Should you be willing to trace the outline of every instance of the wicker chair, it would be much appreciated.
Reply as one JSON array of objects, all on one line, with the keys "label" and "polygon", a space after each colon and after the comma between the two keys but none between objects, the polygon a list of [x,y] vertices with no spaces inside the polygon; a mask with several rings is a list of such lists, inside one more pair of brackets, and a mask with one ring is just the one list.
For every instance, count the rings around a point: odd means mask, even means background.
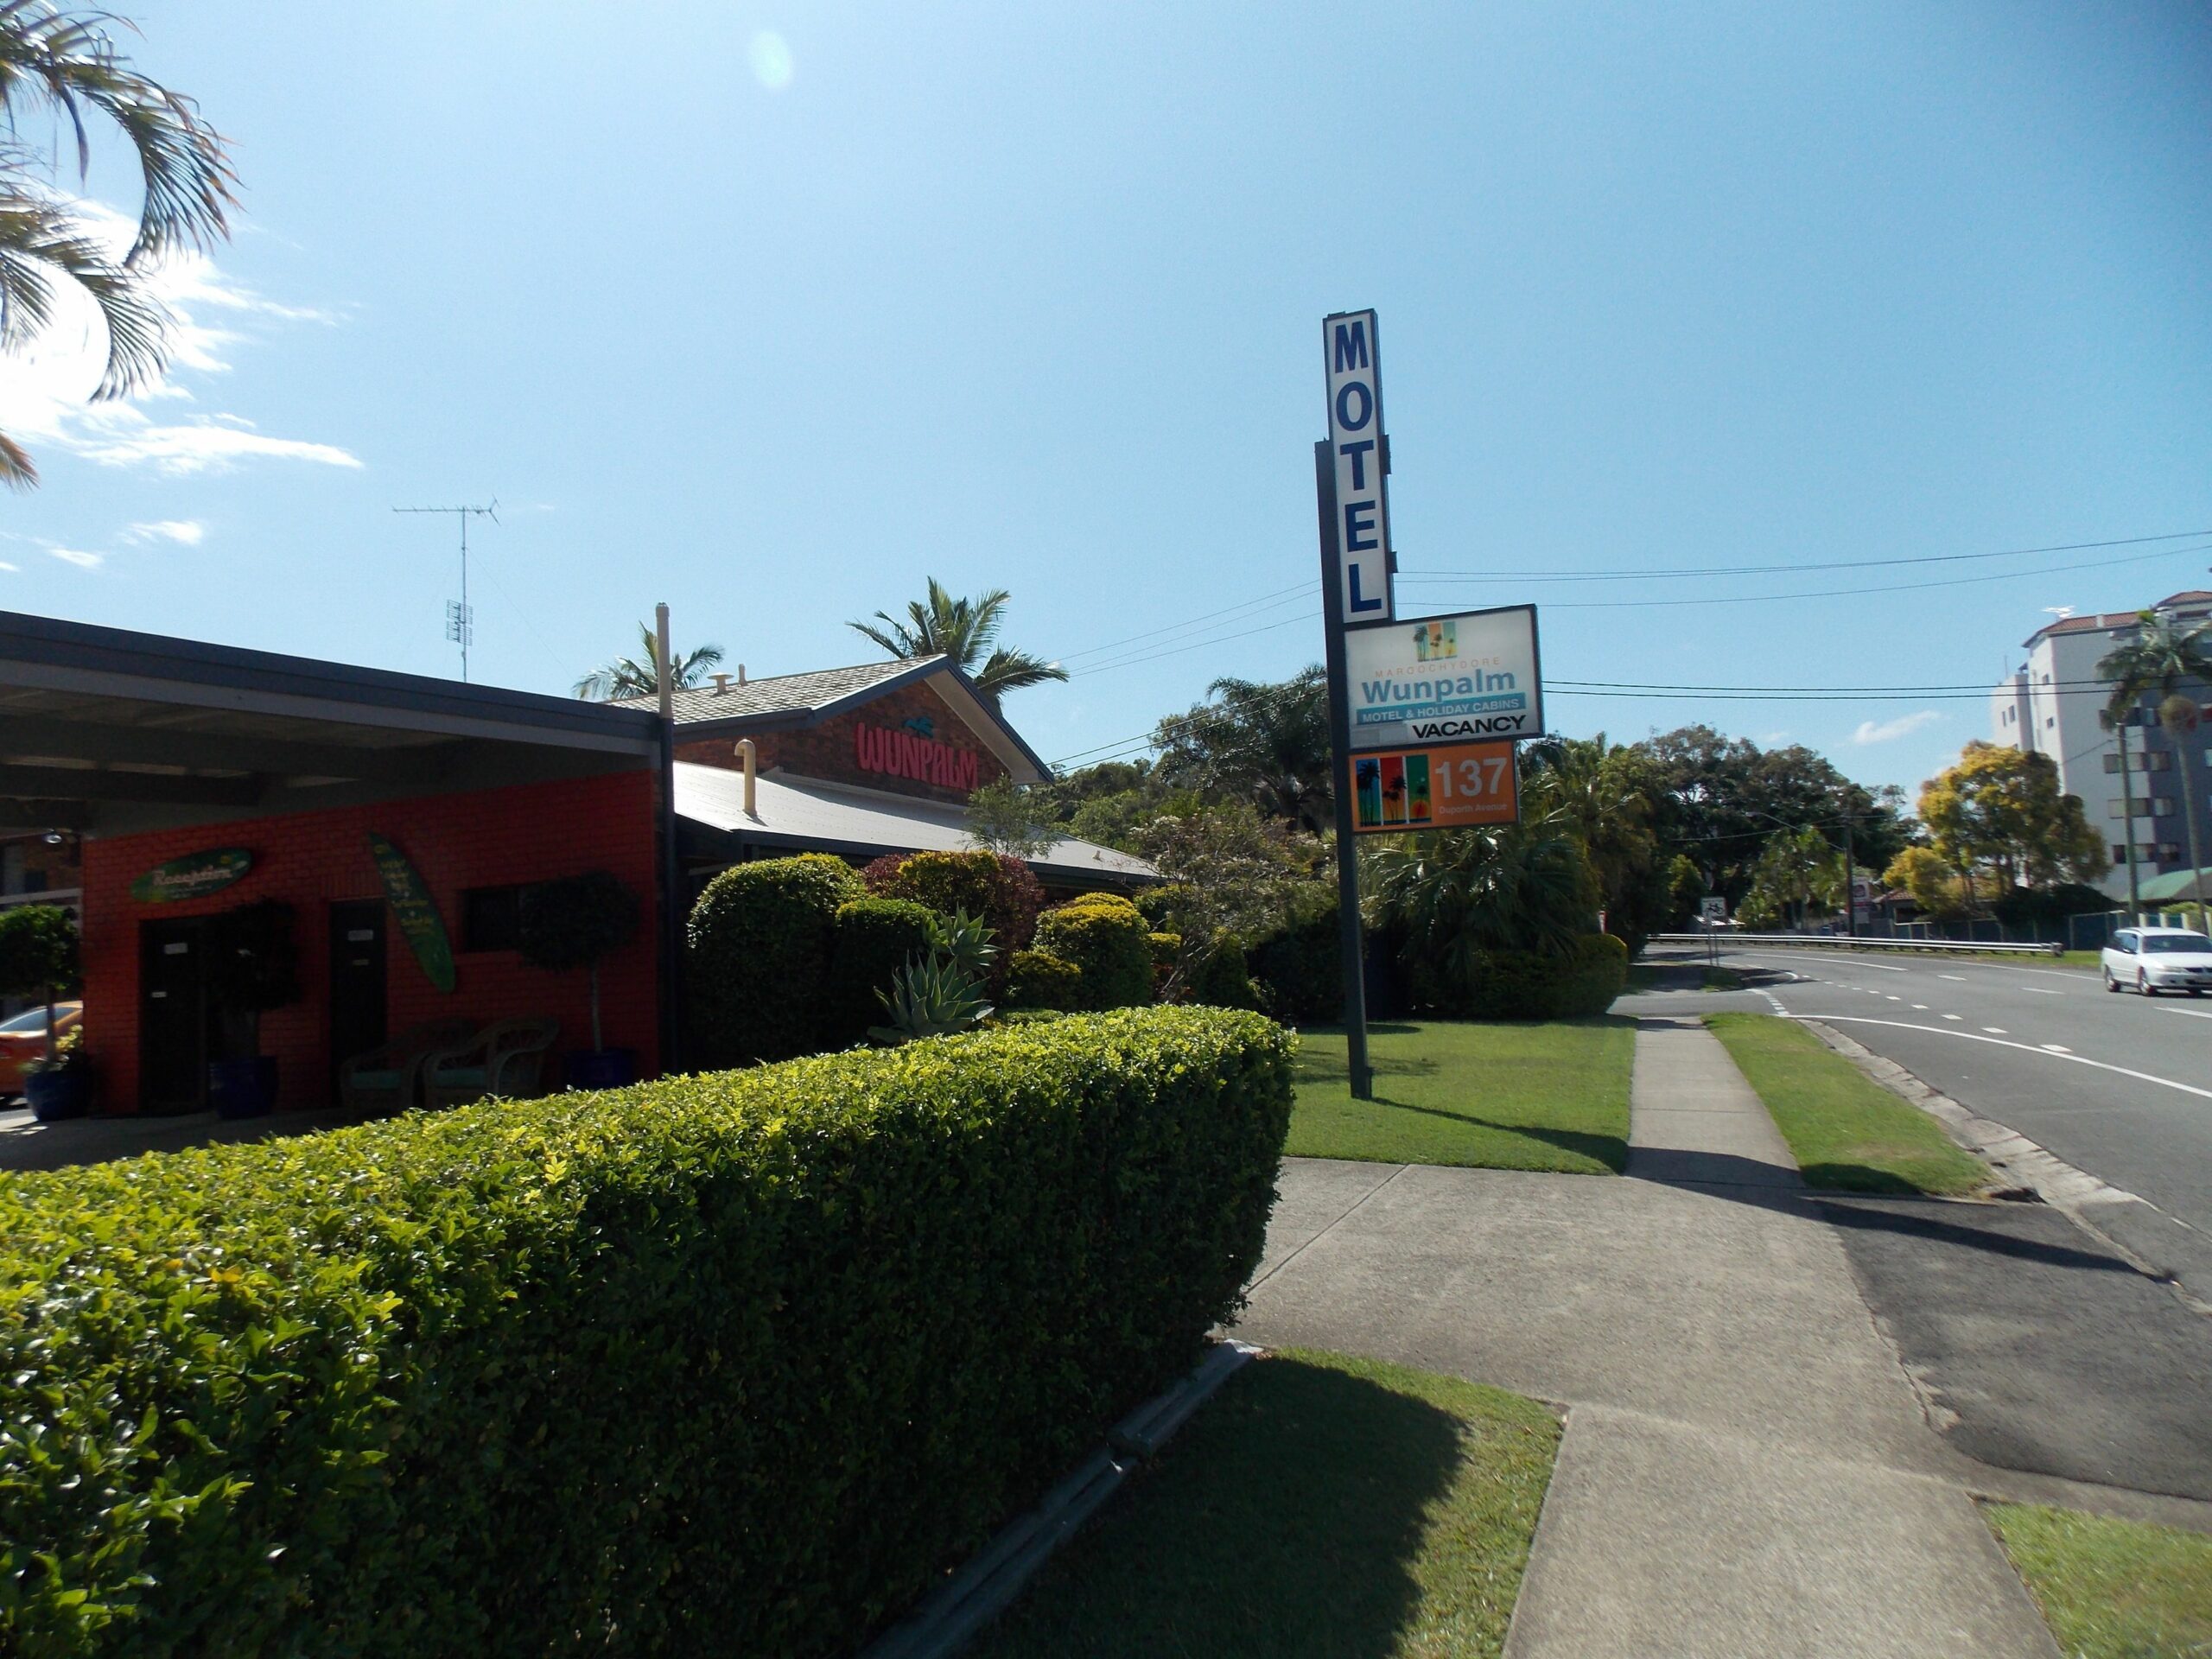
[{"label": "wicker chair", "polygon": [[429,1054],[467,1039],[474,1022],[466,1020],[447,1019],[411,1027],[377,1048],[342,1060],[337,1071],[340,1103],[349,1110],[404,1110],[417,1103],[423,1064]]},{"label": "wicker chair", "polygon": [[473,1037],[429,1053],[424,1061],[423,1088],[427,1103],[435,1109],[460,1105],[493,1096],[512,1098],[532,1098],[542,1093],[541,1077],[545,1057],[559,1034],[559,1021],[549,1017],[526,1017],[498,1021],[477,1032]]}]

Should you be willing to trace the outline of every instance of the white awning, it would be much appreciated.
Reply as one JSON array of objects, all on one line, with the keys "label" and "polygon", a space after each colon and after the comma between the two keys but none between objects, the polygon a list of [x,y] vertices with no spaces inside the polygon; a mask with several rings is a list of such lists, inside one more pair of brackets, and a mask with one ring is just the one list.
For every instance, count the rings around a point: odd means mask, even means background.
[{"label": "white awning", "polygon": [[[816,779],[763,772],[756,779],[755,815],[745,814],[743,773],[734,770],[678,761],[675,766],[675,803],[678,817],[758,845],[786,851],[815,849],[855,856],[919,850],[973,851],[979,844],[967,833],[963,806]],[[1026,861],[1045,880],[1123,884],[1158,879],[1154,868],[1141,859],[1081,840],[1065,837]]]}]

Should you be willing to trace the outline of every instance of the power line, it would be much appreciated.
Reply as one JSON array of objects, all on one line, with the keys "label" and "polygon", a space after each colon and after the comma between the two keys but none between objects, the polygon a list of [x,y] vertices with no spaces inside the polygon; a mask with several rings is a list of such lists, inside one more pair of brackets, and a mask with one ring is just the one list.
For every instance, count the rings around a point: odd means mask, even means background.
[{"label": "power line", "polygon": [[2088,550],[2212,537],[2212,528],[2149,536],[1988,552],[1750,566],[1745,565],[1565,572],[1553,571],[1439,571],[1401,574],[1397,580],[1480,579],[1553,582],[1667,579],[1917,565],[2037,556],[2041,554]]},{"label": "power line", "polygon": [[1773,602],[1793,602],[1815,598],[1877,594],[1923,590],[1995,581],[2014,581],[2086,569],[2102,569],[2149,560],[2212,551],[2212,542],[2199,545],[2114,559],[2044,568],[2040,569],[1943,579],[1927,582],[1889,584],[1849,588],[1747,595],[1703,595],[1693,598],[1601,601],[1549,601],[1543,608],[1553,610],[1573,608],[1642,608]]},{"label": "power line", "polygon": [[1160,635],[1180,632],[1200,626],[1211,620],[1247,611],[1255,613],[1312,590],[1313,583],[1302,582],[1287,588],[1176,623],[1146,631],[1104,645],[1061,655],[1055,659],[1063,664]]}]

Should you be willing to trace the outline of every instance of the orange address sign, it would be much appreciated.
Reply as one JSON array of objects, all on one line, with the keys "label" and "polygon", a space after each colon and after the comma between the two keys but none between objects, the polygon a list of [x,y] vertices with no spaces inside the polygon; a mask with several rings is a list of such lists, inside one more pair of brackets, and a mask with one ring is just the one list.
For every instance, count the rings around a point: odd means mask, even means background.
[{"label": "orange address sign", "polygon": [[1493,741],[1357,753],[1351,757],[1355,831],[1363,833],[1497,824],[1516,822],[1519,816],[1514,744]]}]

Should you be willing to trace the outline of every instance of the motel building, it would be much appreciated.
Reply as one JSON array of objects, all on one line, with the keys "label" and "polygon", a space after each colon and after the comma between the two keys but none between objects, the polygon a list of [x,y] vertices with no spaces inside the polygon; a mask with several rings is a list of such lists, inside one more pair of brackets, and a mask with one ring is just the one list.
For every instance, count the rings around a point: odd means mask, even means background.
[{"label": "motel building", "polygon": [[[256,1050],[276,1061],[276,1109],[320,1109],[337,1103],[341,1064],[430,1023],[465,1033],[524,1022],[550,1029],[539,1086],[559,1089],[572,1055],[592,1047],[588,976],[531,966],[517,949],[520,896],[531,884],[603,870],[635,898],[640,925],[598,969],[604,1047],[632,1051],[641,1077],[682,1065],[680,928],[690,902],[714,873],[735,862],[813,849],[861,863],[890,852],[966,849],[965,798],[990,779],[1043,782],[1049,771],[994,705],[945,658],[889,662],[747,681],[741,673],[676,696],[672,721],[651,700],[601,704],[0,612],[0,838],[72,852],[93,1112],[193,1113],[209,1106],[209,1062],[226,1058],[223,1014],[211,995],[207,948],[226,913],[272,899],[290,909],[298,996],[259,1015]],[[1050,895],[1136,886],[1153,878],[1141,861],[1070,839],[1029,861]]]}]

